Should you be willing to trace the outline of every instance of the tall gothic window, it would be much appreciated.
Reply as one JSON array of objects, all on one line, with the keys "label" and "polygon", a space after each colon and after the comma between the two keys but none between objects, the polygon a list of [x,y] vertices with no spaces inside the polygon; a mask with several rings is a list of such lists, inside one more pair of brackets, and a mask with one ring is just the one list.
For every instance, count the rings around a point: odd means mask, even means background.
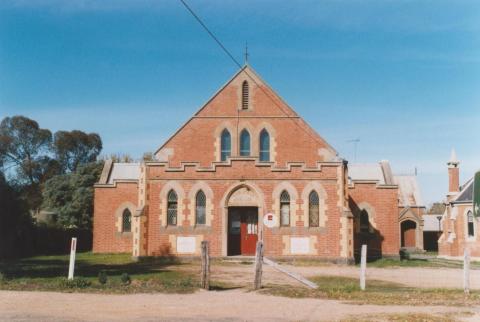
[{"label": "tall gothic window", "polygon": [[316,191],[312,191],[309,195],[309,226],[312,227],[319,227],[319,197]]},{"label": "tall gothic window", "polygon": [[199,225],[204,225],[206,222],[206,197],[203,191],[201,190],[197,192],[196,197],[196,224]]},{"label": "tall gothic window", "polygon": [[366,210],[362,210],[360,213],[359,224],[360,222],[360,232],[364,233],[368,233],[370,228],[369,216],[367,211]]},{"label": "tall gothic window", "polygon": [[290,226],[290,197],[287,191],[283,190],[280,196],[280,226]]},{"label": "tall gothic window", "polygon": [[231,136],[228,130],[226,129],[224,129],[221,134],[221,161],[226,161],[228,157],[232,156],[231,155]]},{"label": "tall gothic window", "polygon": [[266,162],[270,161],[270,138],[269,134],[266,129],[263,129],[260,134],[260,148],[259,155],[260,161]]},{"label": "tall gothic window", "polygon": [[240,138],[240,156],[250,156],[250,136],[249,132],[245,129],[241,131]]},{"label": "tall gothic window", "polygon": [[468,233],[468,237],[473,237],[475,236],[474,225],[474,217],[472,212],[470,211],[468,211],[467,216]]},{"label": "tall gothic window", "polygon": [[242,85],[242,109],[245,110],[249,108],[249,86],[247,81],[245,80]]},{"label": "tall gothic window", "polygon": [[173,226],[177,225],[177,217],[178,199],[177,195],[174,190],[170,190],[167,197],[167,224]]},{"label": "tall gothic window", "polygon": [[124,210],[122,214],[122,232],[131,232],[131,222],[132,216],[130,211],[128,208]]}]

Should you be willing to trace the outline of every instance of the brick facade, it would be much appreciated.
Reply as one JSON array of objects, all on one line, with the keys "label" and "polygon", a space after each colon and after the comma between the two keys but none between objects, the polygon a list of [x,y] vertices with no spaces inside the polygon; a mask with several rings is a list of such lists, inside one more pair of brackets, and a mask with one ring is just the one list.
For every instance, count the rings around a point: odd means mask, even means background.
[{"label": "brick facade", "polygon": [[[389,185],[381,186],[377,183],[373,182],[367,182],[363,183],[356,183],[349,187],[349,206],[355,218],[355,253],[358,254],[363,243],[368,245],[369,256],[374,257],[383,255],[392,256],[397,256],[399,251],[400,246],[399,242],[400,238],[399,234],[398,209],[398,187],[394,185]],[[366,211],[368,215],[370,227],[368,232],[361,232],[359,217],[362,210]]]},{"label": "brick facade", "polygon": [[470,250],[470,255],[476,260],[480,260],[480,235],[478,229],[480,229],[480,219],[473,216],[473,178],[468,181],[461,187],[459,185],[459,166],[460,162],[458,161],[454,150],[453,150],[448,164],[448,193],[445,201],[446,209],[441,221],[442,227],[442,233],[438,241],[439,249],[439,256],[447,258],[462,258],[466,249]]},{"label": "brick facade", "polygon": [[[379,187],[374,184],[357,184],[349,187],[347,162],[339,158],[335,150],[303,121],[249,66],[241,70],[168,140],[155,153],[156,161],[142,162],[136,183],[108,179],[110,170],[106,169],[104,178],[95,186],[94,252],[131,252],[135,256],[151,256],[174,255],[194,256],[199,255],[200,240],[209,240],[211,256],[229,256],[229,239],[236,226],[228,226],[234,207],[254,207],[258,214],[258,224],[246,224],[248,231],[246,236],[251,232],[264,241],[266,256],[305,256],[347,262],[352,261],[354,254],[354,238],[356,234],[353,215],[357,216],[361,207],[368,208],[376,232],[381,236],[380,249],[382,254],[397,255],[399,246],[398,205],[396,185]],[[119,209],[129,203],[136,206],[132,222],[132,233],[122,233],[116,221]],[[280,226],[281,208],[280,196],[283,191],[289,192],[289,221],[287,225]],[[196,197],[200,190],[205,194],[205,223],[196,224]],[[247,130],[250,136],[250,150],[248,155],[240,156],[240,132]],[[231,137],[230,156],[222,161],[222,134],[226,129]],[[269,137],[268,150],[261,147],[259,134],[267,130]],[[272,214],[275,224],[272,228],[264,226],[263,221],[264,214]],[[248,109],[243,109],[243,86],[248,81]],[[260,149],[270,155],[267,162],[260,161]],[[168,222],[168,217],[176,212],[176,225]],[[175,203],[168,202],[171,191],[175,192]],[[310,211],[315,219],[309,220]]]}]

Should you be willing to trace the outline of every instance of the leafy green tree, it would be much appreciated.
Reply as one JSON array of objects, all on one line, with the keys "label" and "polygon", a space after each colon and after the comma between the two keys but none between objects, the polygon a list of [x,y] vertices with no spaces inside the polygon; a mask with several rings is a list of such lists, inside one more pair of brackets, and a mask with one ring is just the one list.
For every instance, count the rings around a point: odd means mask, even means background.
[{"label": "leafy green tree", "polygon": [[16,180],[21,184],[36,185],[44,179],[46,174],[54,172],[57,166],[56,162],[49,157],[51,151],[52,133],[47,129],[41,129],[36,121],[23,116],[5,117],[0,124],[0,163],[5,168],[14,170],[16,174]]},{"label": "leafy green tree", "polygon": [[79,165],[95,161],[102,148],[102,142],[100,136],[95,133],[88,134],[84,132],[76,130],[71,131],[59,131],[54,134],[54,149],[56,157],[62,168],[63,172],[71,172],[76,170]]},{"label": "leafy green tree", "polygon": [[22,202],[17,191],[8,184],[2,172],[0,172],[0,259],[18,256],[24,253],[28,244],[28,241],[31,236],[31,232],[33,225],[31,217],[28,210]]},{"label": "leafy green tree", "polygon": [[45,182],[43,193],[43,201],[42,208],[52,211],[57,212],[57,223],[65,227],[92,228],[94,190],[93,186],[98,180],[103,167],[103,162],[93,162],[79,165],[75,172],[54,176]]}]

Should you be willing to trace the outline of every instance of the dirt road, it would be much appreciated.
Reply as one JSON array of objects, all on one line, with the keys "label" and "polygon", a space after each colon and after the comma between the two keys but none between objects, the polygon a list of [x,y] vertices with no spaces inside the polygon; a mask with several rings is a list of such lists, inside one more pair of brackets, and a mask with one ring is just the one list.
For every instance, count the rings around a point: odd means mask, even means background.
[{"label": "dirt road", "polygon": [[[454,268],[436,268],[414,267],[407,267],[375,268],[367,267],[367,280],[372,279],[393,282],[413,287],[428,288],[458,288],[463,289],[463,270]],[[251,284],[253,280],[253,264],[249,265],[212,265],[212,279],[245,286]],[[298,273],[306,277],[321,275],[326,275],[359,278],[359,267],[354,266],[336,265],[297,266],[282,264],[282,266],[293,272]],[[264,275],[265,283],[280,284],[290,284],[296,286],[303,286],[295,280],[294,280],[264,264]],[[470,289],[480,289],[480,270],[470,270]]]},{"label": "dirt road", "polygon": [[[441,314],[447,312],[464,312],[466,308],[441,307],[437,306],[433,307],[384,306],[368,305],[351,305],[332,300],[310,299],[297,299],[269,296],[237,289],[226,291],[200,291],[193,294],[182,295],[174,294],[149,294],[115,295],[68,293],[0,291],[0,321],[47,321],[51,322],[66,321],[158,321],[172,320],[191,321],[250,321],[254,320],[267,321],[337,321],[354,315],[359,316],[367,314],[394,313],[418,313]],[[468,308],[476,315],[467,319],[471,321],[480,320],[480,308]]]}]

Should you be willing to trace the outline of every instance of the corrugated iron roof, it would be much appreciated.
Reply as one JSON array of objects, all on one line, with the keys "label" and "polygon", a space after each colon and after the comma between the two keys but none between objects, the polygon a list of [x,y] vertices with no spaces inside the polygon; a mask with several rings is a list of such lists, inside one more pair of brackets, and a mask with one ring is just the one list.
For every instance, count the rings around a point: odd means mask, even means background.
[{"label": "corrugated iron roof", "polygon": [[108,180],[108,184],[113,184],[115,180],[138,180],[140,176],[140,163],[113,163],[112,168]]},{"label": "corrugated iron roof", "polygon": [[372,163],[370,164],[350,164],[348,167],[348,171],[349,179],[353,181],[361,180],[365,180],[378,181],[379,184],[385,184],[385,180],[383,171],[381,165],[378,163]]},{"label": "corrugated iron roof", "polygon": [[394,175],[394,181],[399,187],[399,197],[400,205],[406,207],[406,206],[415,207],[424,207],[425,205],[423,201],[417,179],[417,177],[412,175]]},{"label": "corrugated iron roof", "polygon": [[441,215],[433,215],[429,214],[427,215],[423,215],[423,217],[422,217],[424,221],[423,231],[441,231],[441,222],[439,222],[438,217],[442,218],[441,217]]}]

